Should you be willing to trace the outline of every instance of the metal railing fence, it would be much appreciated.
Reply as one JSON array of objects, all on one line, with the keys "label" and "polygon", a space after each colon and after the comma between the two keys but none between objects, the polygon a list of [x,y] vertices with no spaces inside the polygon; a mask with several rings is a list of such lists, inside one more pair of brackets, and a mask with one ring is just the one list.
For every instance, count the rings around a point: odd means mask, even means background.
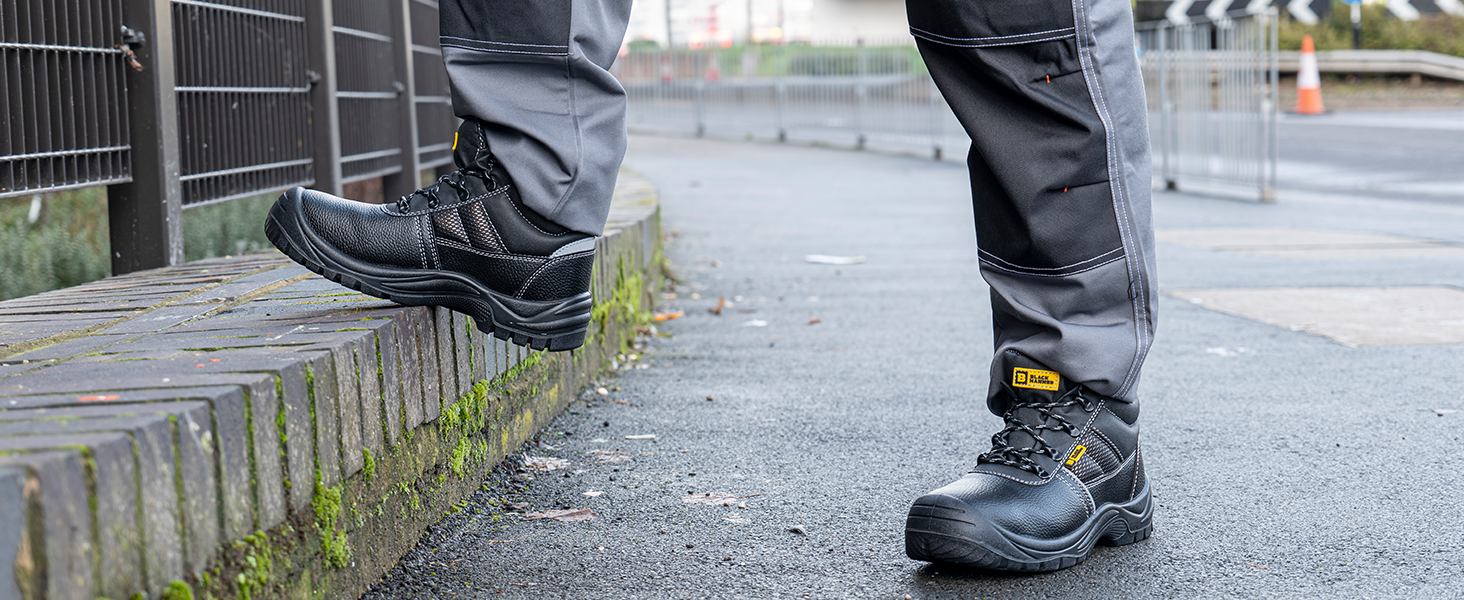
[{"label": "metal railing fence", "polygon": [[1166,22],[1140,24],[1136,40],[1147,89],[1156,175],[1168,189],[1179,189],[1182,182],[1252,189],[1263,203],[1275,200],[1279,148],[1277,101],[1277,12],[1272,8],[1255,14],[1234,13],[1216,21],[1195,21],[1178,25]]},{"label": "metal railing fence", "polygon": [[784,45],[756,45],[707,49],[632,49],[616,62],[614,69],[628,93],[627,127],[633,132],[703,135],[726,138],[789,141],[929,154],[937,158],[952,153],[964,157],[970,142],[932,82],[911,38],[880,42],[860,40],[816,46]]},{"label": "metal railing fence", "polygon": [[418,186],[421,170],[451,163],[449,148],[456,125],[438,43],[437,0],[7,0],[0,4],[0,142],[0,198],[107,184],[114,274],[182,262],[182,209],[305,185],[340,194],[345,183],[381,176],[387,197],[408,193]]},{"label": "metal railing fence", "polygon": [[85,3],[72,15],[56,0],[6,0],[0,3],[0,112],[9,116],[0,123],[0,197],[43,191],[53,191],[125,181],[130,178],[128,158],[127,100],[121,89],[127,62],[124,50],[117,47],[122,35],[122,0],[98,0]]}]

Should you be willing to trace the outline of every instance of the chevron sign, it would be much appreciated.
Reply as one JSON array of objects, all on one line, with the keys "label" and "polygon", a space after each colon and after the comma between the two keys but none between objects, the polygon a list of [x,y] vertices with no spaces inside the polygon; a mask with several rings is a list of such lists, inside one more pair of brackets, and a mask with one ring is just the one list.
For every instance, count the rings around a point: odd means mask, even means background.
[{"label": "chevron sign", "polygon": [[[1274,5],[1280,6],[1296,20],[1305,24],[1315,24],[1330,14],[1331,0],[1174,0],[1160,5],[1168,4],[1163,10],[1164,19],[1181,25],[1201,16],[1210,20],[1222,19],[1228,12],[1243,10],[1248,13],[1258,12]],[[1407,21],[1419,19],[1422,15],[1441,13],[1464,17],[1464,0],[1374,0],[1384,2],[1388,11],[1396,18]]]}]

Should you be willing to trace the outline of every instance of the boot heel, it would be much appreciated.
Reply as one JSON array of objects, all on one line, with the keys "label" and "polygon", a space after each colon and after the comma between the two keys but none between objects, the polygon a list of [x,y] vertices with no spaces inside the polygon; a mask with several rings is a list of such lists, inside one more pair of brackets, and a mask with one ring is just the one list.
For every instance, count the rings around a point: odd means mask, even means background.
[{"label": "boot heel", "polygon": [[1118,524],[1115,524],[1115,528],[1119,529],[1124,533],[1117,535],[1106,535],[1100,538],[1098,543],[1102,545],[1113,546],[1123,546],[1147,539],[1152,534],[1152,525],[1148,525],[1143,527],[1137,531],[1129,531],[1127,526],[1121,518]]}]

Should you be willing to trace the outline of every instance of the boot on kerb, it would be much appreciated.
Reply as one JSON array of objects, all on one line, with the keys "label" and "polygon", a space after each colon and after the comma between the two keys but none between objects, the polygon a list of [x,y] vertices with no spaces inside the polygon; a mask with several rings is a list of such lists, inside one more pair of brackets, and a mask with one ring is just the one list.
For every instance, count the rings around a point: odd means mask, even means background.
[{"label": "boot on kerb", "polygon": [[906,523],[906,551],[911,559],[1005,571],[1050,571],[1074,566],[1086,559],[1095,544],[1124,545],[1147,538],[1151,533],[1153,504],[1138,442],[1138,405],[1102,397],[1024,355],[1009,350],[1001,356],[1008,407],[1004,415],[1005,427],[992,437],[992,449],[978,457],[978,464],[966,475],[915,500]]},{"label": "boot on kerb", "polygon": [[380,205],[361,203],[298,187],[281,194],[266,219],[266,235],[284,254],[313,271],[353,289],[408,306],[441,305],[474,317],[480,330],[534,349],[569,350],[582,345],[592,309],[590,286],[596,237],[561,227],[526,208],[509,174],[488,150],[481,122],[468,118],[455,135],[454,158],[458,170],[398,201]]}]

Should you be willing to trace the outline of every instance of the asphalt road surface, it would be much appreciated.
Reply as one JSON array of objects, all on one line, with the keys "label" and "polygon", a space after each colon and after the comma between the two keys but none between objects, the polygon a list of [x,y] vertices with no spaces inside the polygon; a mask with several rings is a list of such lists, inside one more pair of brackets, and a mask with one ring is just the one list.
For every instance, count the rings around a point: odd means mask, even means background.
[{"label": "asphalt road surface", "polygon": [[1372,111],[1358,110],[1315,116],[1282,114],[1279,183],[1282,191],[1297,190],[1447,203],[1464,206],[1464,110]]},{"label": "asphalt road surface", "polygon": [[[1001,422],[982,407],[991,334],[987,290],[978,276],[966,173],[959,163],[772,144],[635,138],[627,163],[660,185],[669,255],[683,282],[659,310],[684,310],[629,368],[602,381],[609,395],[589,393],[491,478],[466,510],[441,522],[366,597],[577,598],[1456,598],[1464,593],[1464,452],[1464,351],[1459,344],[1350,347],[1320,336],[1228,314],[1168,295],[1160,298],[1160,331],[1141,382],[1145,455],[1158,504],[1153,538],[1124,548],[1099,547],[1085,564],[1056,573],[1020,576],[936,568],[904,557],[902,524],[911,499],[969,470]],[[1301,248],[1295,257],[1166,243],[1159,245],[1161,290],[1440,285],[1464,287],[1464,259],[1447,243],[1417,254],[1338,259],[1334,247]],[[1464,210],[1447,204],[1311,194],[1272,205],[1164,193],[1154,202],[1161,229],[1294,227],[1464,242]],[[524,512],[591,508],[599,518],[584,521],[523,520]],[[804,262],[805,254],[867,257],[864,264],[829,265]],[[687,494],[733,495],[729,506],[686,503]],[[524,465],[526,457],[562,469],[538,471]],[[719,296],[732,304],[712,315]]]}]

